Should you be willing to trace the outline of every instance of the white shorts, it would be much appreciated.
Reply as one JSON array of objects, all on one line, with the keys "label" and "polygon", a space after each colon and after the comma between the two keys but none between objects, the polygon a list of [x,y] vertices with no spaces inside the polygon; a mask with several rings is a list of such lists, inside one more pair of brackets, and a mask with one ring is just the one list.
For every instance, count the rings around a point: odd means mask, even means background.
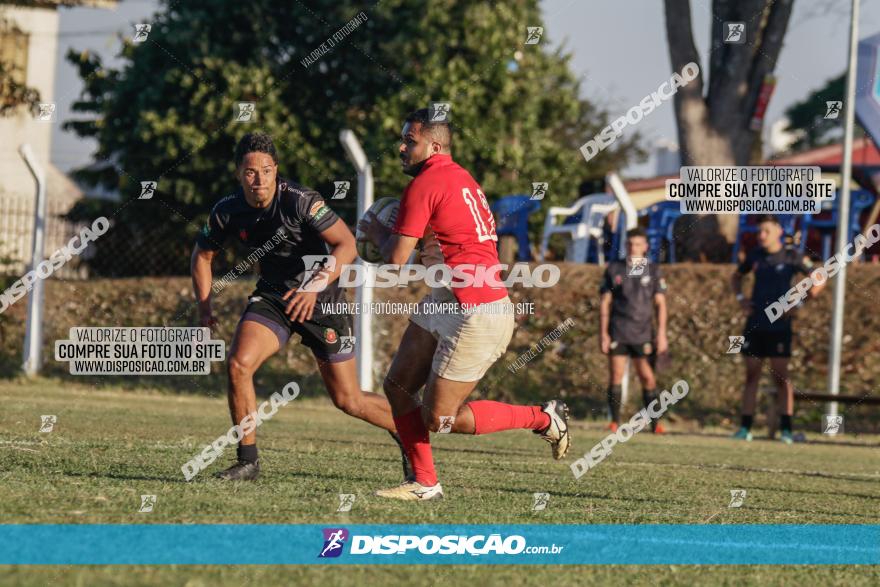
[{"label": "white shorts", "polygon": [[442,304],[454,304],[457,300],[449,289],[435,288],[421,300],[419,313],[410,316],[410,321],[432,334],[438,342],[432,361],[432,369],[439,377],[460,382],[471,382],[480,380],[489,368],[505,351],[512,337],[515,322],[509,297],[475,307],[472,312],[464,313],[460,311],[437,313]]}]

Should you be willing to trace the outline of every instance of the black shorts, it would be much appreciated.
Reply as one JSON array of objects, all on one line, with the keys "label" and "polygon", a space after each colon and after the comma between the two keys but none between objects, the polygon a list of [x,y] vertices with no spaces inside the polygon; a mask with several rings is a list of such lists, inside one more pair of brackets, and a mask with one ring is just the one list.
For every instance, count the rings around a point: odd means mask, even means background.
[{"label": "black shorts", "polygon": [[264,325],[278,337],[280,347],[284,347],[291,335],[295,333],[300,335],[302,344],[311,349],[315,357],[323,361],[335,363],[347,361],[355,357],[355,342],[352,316],[348,314],[318,314],[319,302],[311,319],[302,323],[291,321],[284,311],[290,300],[283,300],[280,295],[256,289],[249,298],[248,304],[239,322],[252,321]]},{"label": "black shorts", "polygon": [[758,331],[744,332],[744,341],[741,353],[746,356],[766,358],[773,357],[791,357],[792,330],[784,330],[778,332]]},{"label": "black shorts", "polygon": [[627,356],[636,358],[651,357],[654,353],[653,345],[651,342],[639,343],[620,343],[612,340],[611,344],[610,355],[615,356]]}]

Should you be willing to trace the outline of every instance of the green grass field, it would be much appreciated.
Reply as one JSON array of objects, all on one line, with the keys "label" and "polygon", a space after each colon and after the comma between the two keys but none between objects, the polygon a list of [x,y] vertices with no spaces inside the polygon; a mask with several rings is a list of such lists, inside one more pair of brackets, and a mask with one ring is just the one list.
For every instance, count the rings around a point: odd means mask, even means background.
[{"label": "green grass field", "polygon": [[[877,437],[844,437],[834,442],[808,433],[808,443],[785,446],[777,442],[733,443],[722,429],[704,434],[637,435],[582,479],[575,482],[566,464],[551,461],[547,445],[527,432],[513,431],[484,437],[434,436],[435,456],[447,499],[424,504],[379,501],[371,491],[397,482],[400,476],[398,450],[386,433],[337,412],[327,400],[296,399],[258,430],[264,476],[255,483],[227,485],[210,477],[229,460],[219,461],[189,484],[184,482],[179,466],[229,427],[225,399],[155,393],[106,391],[54,380],[0,381],[0,456],[0,511],[3,523],[535,523],[562,524],[677,523],[687,524],[796,523],[880,524],[880,463]],[[487,580],[492,583],[605,585],[610,584],[792,584],[799,581],[855,586],[879,583],[878,568],[804,567],[396,567],[180,567],[0,567],[1,585],[75,584],[80,585],[263,585],[292,584],[364,585],[405,584],[420,577],[420,583],[455,585]],[[580,456],[605,435],[599,422],[575,423],[573,456]],[[351,513],[336,513],[340,492],[358,495]],[[552,496],[546,511],[532,512],[533,492],[547,492]],[[140,494],[156,494],[157,502],[152,513],[139,513]],[[728,508],[731,488],[748,490],[742,508]],[[43,413],[59,418],[52,433],[38,432]]]}]

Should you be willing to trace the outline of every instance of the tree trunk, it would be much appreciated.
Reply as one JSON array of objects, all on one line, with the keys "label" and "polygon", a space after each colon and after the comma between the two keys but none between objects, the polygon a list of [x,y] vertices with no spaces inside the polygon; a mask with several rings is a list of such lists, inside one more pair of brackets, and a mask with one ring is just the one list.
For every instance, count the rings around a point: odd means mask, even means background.
[{"label": "tree trunk", "polygon": [[[765,76],[773,71],[782,44],[794,0],[715,0],[713,4],[712,33],[712,46],[709,58],[708,91],[704,91],[705,77],[702,68],[698,76],[675,94],[674,103],[682,165],[689,166],[745,165],[760,162],[752,160],[753,148],[761,130],[751,130],[750,123]],[[731,247],[737,235],[738,215],[688,215],[676,225],[676,238],[682,259],[729,262]],[[678,72],[689,62],[701,63],[694,43],[689,0],[665,0],[667,39],[673,71]],[[746,22],[746,42],[741,44],[724,43],[724,22]]]}]

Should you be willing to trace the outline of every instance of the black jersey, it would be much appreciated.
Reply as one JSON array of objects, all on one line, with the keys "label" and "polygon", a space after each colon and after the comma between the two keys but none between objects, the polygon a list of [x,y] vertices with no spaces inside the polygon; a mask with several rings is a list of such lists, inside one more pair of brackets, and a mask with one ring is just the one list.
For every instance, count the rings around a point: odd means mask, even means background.
[{"label": "black jersey", "polygon": [[751,310],[747,323],[746,330],[783,332],[791,327],[791,315],[787,313],[778,320],[771,323],[765,312],[766,308],[785,294],[791,287],[793,278],[797,273],[808,274],[812,268],[812,262],[791,246],[787,246],[771,254],[761,247],[751,250],[737,270],[740,274],[755,273],[755,280],[751,296]]},{"label": "black jersey", "polygon": [[[240,187],[232,194],[220,200],[213,208],[209,218],[197,239],[200,249],[216,250],[221,248],[229,236],[236,237],[253,253],[252,257],[258,261],[260,270],[258,289],[282,294],[301,285],[306,270],[303,255],[327,255],[330,248],[319,234],[337,222],[338,216],[332,211],[318,192],[279,177],[276,182],[275,196],[267,208],[255,208],[248,204]],[[318,296],[322,302],[341,300],[342,292],[334,281]]]},{"label": "black jersey", "polygon": [[624,261],[613,261],[608,264],[600,289],[600,295],[609,292],[613,295],[609,329],[611,339],[617,343],[642,344],[653,341],[653,333],[654,295],[660,293],[665,293],[667,289],[665,280],[662,276],[659,265],[648,262],[646,258],[644,263],[629,265]]}]

